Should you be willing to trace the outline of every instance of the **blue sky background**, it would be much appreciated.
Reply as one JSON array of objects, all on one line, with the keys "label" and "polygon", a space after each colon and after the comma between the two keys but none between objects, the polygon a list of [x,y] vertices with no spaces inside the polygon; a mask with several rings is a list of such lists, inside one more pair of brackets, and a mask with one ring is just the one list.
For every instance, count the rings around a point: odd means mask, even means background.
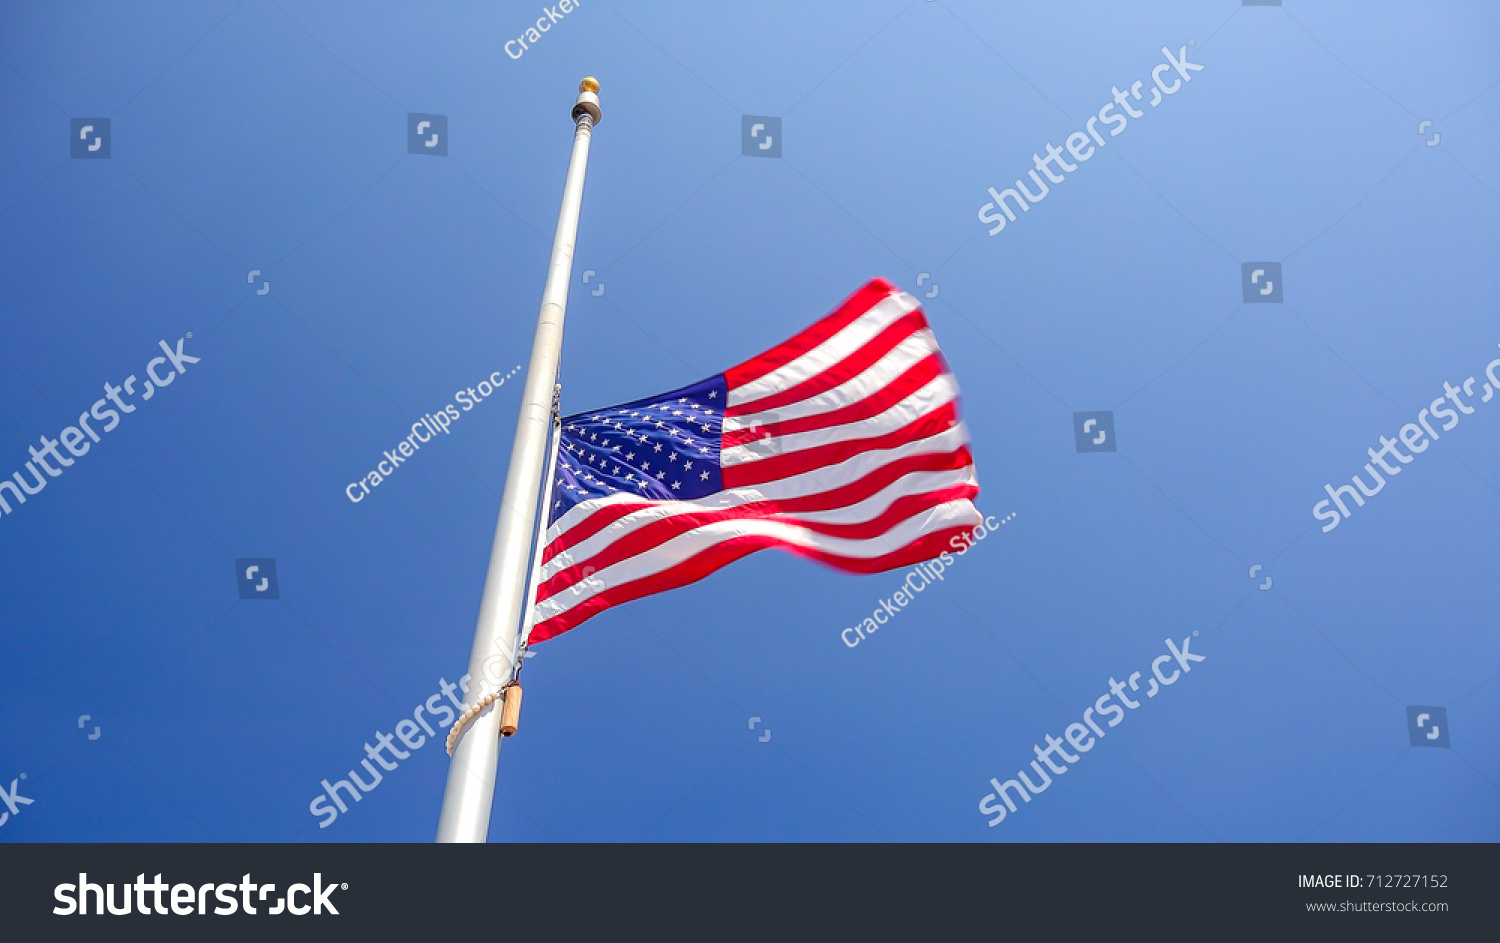
[{"label": "blue sky background", "polygon": [[[1500,645],[1495,594],[1500,495],[1500,402],[1481,405],[1331,534],[1310,509],[1432,399],[1499,357],[1500,10],[1484,3],[1055,3],[912,2],[691,4],[582,2],[517,61],[501,52],[539,14],[536,4],[245,2],[0,4],[0,439],[0,475],[171,342],[202,358],[0,525],[0,779],[34,800],[0,828],[1,841],[430,841],[447,764],[431,741],[325,830],[307,804],[415,707],[464,672],[518,403],[520,374],[356,506],[342,492],[455,392],[526,363],[569,147],[576,80],[597,74],[604,110],[589,166],[562,369],[567,412],[672,390],[742,361],[813,321],[874,275],[938,294],[923,303],[963,388],[986,514],[1013,518],[877,634],[851,650],[838,637],[897,589],[901,573],[854,577],[779,553],[756,554],[693,586],[614,609],[538,649],[527,670],[524,728],[503,750],[492,840],[1500,840]],[[1043,795],[991,829],[976,805],[1109,688],[1189,634],[1207,661],[1135,712]],[[975,212],[1111,98],[1189,41],[1201,71],[994,238]],[[1281,262],[1284,304],[1241,304],[1243,261]],[[1072,412],[1114,410],[1118,452],[1078,453]],[[1406,706],[1445,706],[1452,749],[1410,747]],[[281,600],[240,600],[234,560],[274,557]],[[69,119],[110,117],[111,158],[71,160]],[[742,114],[782,118],[782,158],[741,156]],[[448,116],[448,156],[407,154],[409,112]]]}]

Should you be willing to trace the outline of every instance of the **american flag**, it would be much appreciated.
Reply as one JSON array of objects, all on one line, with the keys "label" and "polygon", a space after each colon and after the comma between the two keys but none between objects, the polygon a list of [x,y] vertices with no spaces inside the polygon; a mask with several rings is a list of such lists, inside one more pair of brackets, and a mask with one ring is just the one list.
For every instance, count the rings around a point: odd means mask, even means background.
[{"label": "american flag", "polygon": [[851,572],[870,573],[899,568],[939,556],[952,536],[972,530],[983,519],[972,503],[978,488],[966,430],[957,413],[958,388],[916,299],[878,278],[859,290],[831,314],[779,346],[722,373],[670,393],[567,417],[563,423],[531,643],[558,636],[611,606],[688,584],[749,553],[773,546]]}]

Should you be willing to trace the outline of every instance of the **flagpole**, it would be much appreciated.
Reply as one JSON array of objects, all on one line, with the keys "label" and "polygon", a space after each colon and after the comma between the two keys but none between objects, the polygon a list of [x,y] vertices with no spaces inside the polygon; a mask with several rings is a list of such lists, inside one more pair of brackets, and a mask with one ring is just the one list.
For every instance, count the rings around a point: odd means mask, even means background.
[{"label": "flagpole", "polygon": [[[535,335],[469,663],[470,686],[463,702],[466,710],[511,679],[516,661],[543,471],[548,462],[547,445],[552,437],[552,403],[559,367],[565,311],[592,128],[600,120],[596,79],[585,78],[572,111],[575,133]],[[500,752],[500,703],[491,703],[462,731],[452,754],[436,838],[438,842],[486,842]]]}]

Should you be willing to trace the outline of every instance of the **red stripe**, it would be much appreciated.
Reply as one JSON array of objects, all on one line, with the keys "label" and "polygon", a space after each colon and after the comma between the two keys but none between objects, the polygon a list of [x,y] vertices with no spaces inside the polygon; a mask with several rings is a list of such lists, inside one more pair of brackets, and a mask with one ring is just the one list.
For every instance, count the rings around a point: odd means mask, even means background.
[{"label": "red stripe", "polygon": [[822,343],[859,317],[876,304],[897,290],[895,286],[883,279],[872,280],[852,295],[835,311],[792,338],[764,353],[724,372],[730,389],[753,381],[781,367]]},{"label": "red stripe", "polygon": [[950,401],[904,427],[874,438],[845,440],[790,453],[772,456],[743,464],[726,466],[721,470],[724,488],[738,488],[793,476],[838,463],[863,452],[892,448],[939,434],[957,423],[956,401]]},{"label": "red stripe", "polygon": [[766,438],[811,431],[852,423],[878,416],[944,373],[945,365],[941,357],[933,353],[917,363],[878,391],[863,399],[844,407],[815,415],[786,420],[748,429],[733,431],[723,434],[721,448],[725,449]]},{"label": "red stripe", "polygon": [[[914,310],[893,322],[859,348],[837,363],[791,387],[753,401],[729,406],[725,411],[726,416],[747,415],[795,403],[830,390],[864,372],[913,334],[928,327],[928,323],[922,311]],[[732,391],[737,388],[732,381],[728,387]]]},{"label": "red stripe", "polygon": [[850,523],[826,523],[779,515],[764,506],[747,505],[734,508],[677,515],[648,524],[616,539],[587,560],[560,570],[538,588],[537,603],[546,600],[616,563],[650,552],[670,540],[704,525],[729,521],[776,518],[778,522],[828,536],[853,540],[874,540],[909,518],[947,502],[975,497],[979,491],[975,484],[963,483],[921,494],[903,495],[872,520]]},{"label": "red stripe", "polygon": [[[966,445],[946,453],[924,453],[906,456],[879,467],[857,480],[833,489],[806,496],[755,503],[773,508],[773,513],[801,513],[834,509],[851,505],[866,499],[905,475],[915,472],[951,470],[971,465],[974,459]],[[593,536],[614,522],[632,513],[658,505],[663,502],[640,503],[622,502],[600,508],[548,543],[543,552],[543,563],[548,562],[558,554]]]},{"label": "red stripe", "polygon": [[748,535],[724,541],[678,565],[649,577],[606,590],[565,612],[535,625],[529,642],[534,644],[560,635],[610,607],[649,595],[680,587],[700,580],[727,564],[762,549],[777,547],[847,572],[872,573],[916,564],[937,557],[947,548],[952,537],[969,532],[972,526],[946,528],[927,534],[908,545],[884,556],[865,559],[846,558],[788,543],[776,538],[759,535]]}]

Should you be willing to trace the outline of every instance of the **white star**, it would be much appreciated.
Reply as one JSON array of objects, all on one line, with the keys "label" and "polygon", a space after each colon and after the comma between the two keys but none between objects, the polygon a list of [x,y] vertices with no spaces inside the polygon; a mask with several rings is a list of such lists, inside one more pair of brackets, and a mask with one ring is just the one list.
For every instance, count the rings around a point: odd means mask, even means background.
[{"label": "white star", "polygon": [[674,462],[678,460],[678,454],[674,451],[670,456],[670,461]]},{"label": "white star", "polygon": [[684,464],[684,471],[692,468],[693,464],[691,461],[686,461]]},{"label": "white star", "polygon": [[685,398],[681,398],[677,401],[680,403],[686,403],[688,399]]},{"label": "white star", "polygon": [[634,477],[633,473],[628,473],[626,476],[626,481],[633,481]]},{"label": "white star", "polygon": [[671,486],[673,490],[680,490],[681,486],[681,482],[674,482]]},{"label": "white star", "polygon": [[711,400],[716,398],[718,390],[711,390],[708,395],[708,398]]},{"label": "white star", "polygon": [[649,462],[645,462],[642,466],[643,470],[649,472]]},{"label": "white star", "polygon": [[706,481],[709,477],[709,472],[705,471],[700,474],[700,479]]},{"label": "white star", "polygon": [[699,451],[701,452],[699,453],[706,453],[709,451],[708,447],[704,446],[706,447],[700,447]]},{"label": "white star", "polygon": [[664,470],[657,473],[655,477],[659,480],[664,479],[665,471]]},{"label": "white star", "polygon": [[679,416],[683,415],[682,410],[672,410],[672,415]]},{"label": "white star", "polygon": [[598,434],[591,434],[589,438],[591,442],[592,441],[597,441],[598,436],[596,435]]},{"label": "white star", "polygon": [[663,447],[661,443],[657,443],[654,447],[653,452],[660,452]]},{"label": "white star", "polygon": [[654,422],[654,427],[659,429],[665,427],[664,423],[660,421]]},{"label": "white star", "polygon": [[634,452],[630,453],[627,453],[627,461],[633,461],[635,458],[635,453]]},{"label": "white star", "polygon": [[621,470],[620,466],[613,466],[612,474],[618,475]]}]

